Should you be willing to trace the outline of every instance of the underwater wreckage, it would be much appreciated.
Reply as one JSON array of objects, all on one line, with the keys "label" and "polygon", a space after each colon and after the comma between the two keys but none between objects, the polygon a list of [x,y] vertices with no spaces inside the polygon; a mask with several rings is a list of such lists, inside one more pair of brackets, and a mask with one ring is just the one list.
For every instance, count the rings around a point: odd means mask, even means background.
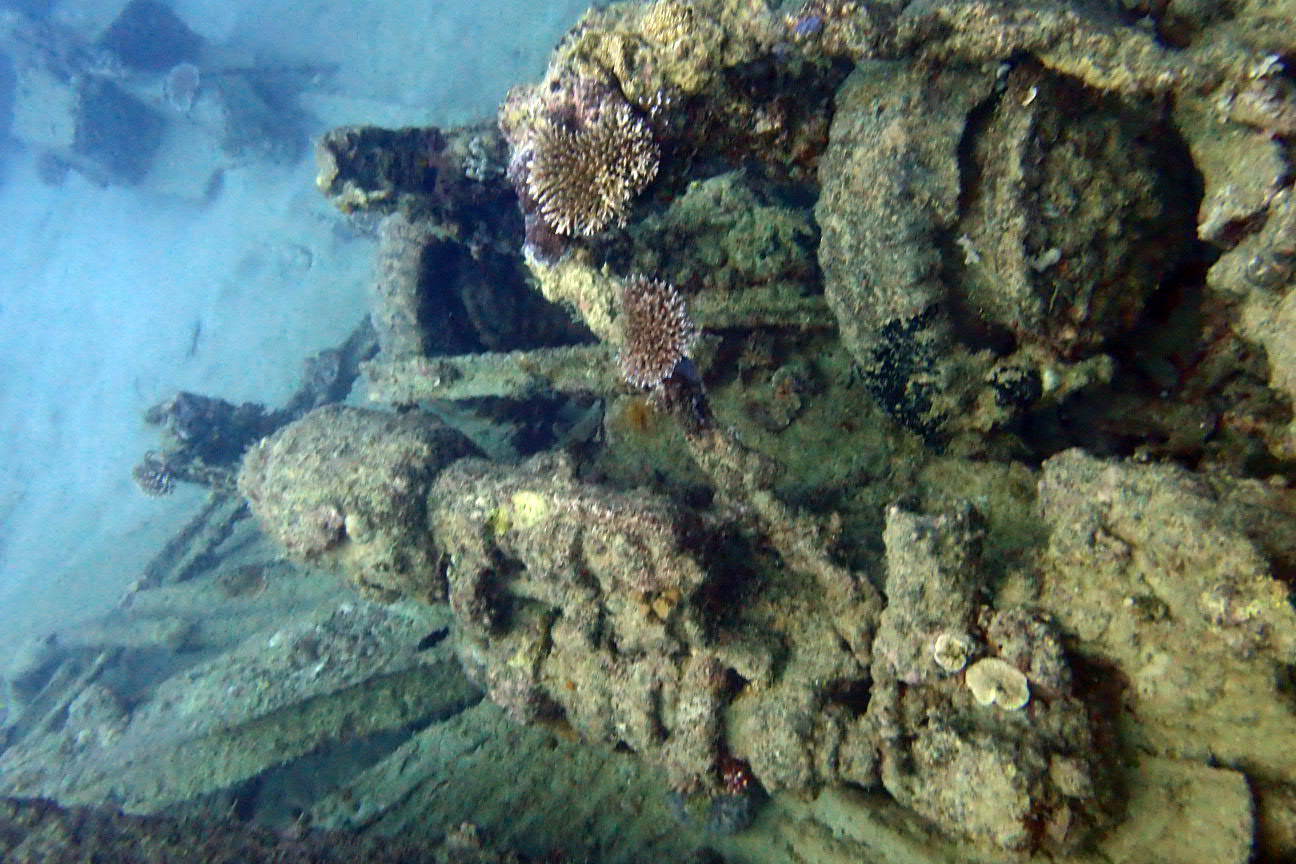
[{"label": "underwater wreckage", "polygon": [[[513,89],[494,124],[447,129],[337,128],[318,144],[319,187],[346,215],[373,222],[379,241],[368,326],[340,380],[359,380],[378,409],[308,399],[297,412],[258,412],[257,442],[213,467],[165,445],[140,472],[156,492],[161,473],[236,490],[292,561],[341,569],[377,607],[414,600],[440,615],[438,649],[513,720],[634,755],[665,774],[679,818],[707,826],[713,848],[739,843],[767,798],[777,814],[754,825],[822,860],[867,848],[884,860],[1008,860],[1024,851],[1061,860],[1277,860],[1296,853],[1296,640],[1292,399],[1296,392],[1296,211],[1291,186],[1296,93],[1282,58],[1296,56],[1296,4],[1212,4],[816,0],[790,7],[749,0],[657,0],[592,9],[557,48],[543,80]],[[384,634],[374,662],[406,670],[401,626],[368,611]],[[454,428],[465,411],[517,432],[510,442]],[[371,825],[395,799],[360,818],[329,802],[337,826]]]}]

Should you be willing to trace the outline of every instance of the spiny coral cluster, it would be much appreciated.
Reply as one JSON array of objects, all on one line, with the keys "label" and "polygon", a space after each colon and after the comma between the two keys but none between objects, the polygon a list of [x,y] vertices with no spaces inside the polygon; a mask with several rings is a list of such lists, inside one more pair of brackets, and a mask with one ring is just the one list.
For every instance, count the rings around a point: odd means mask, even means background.
[{"label": "spiny coral cluster", "polygon": [[528,192],[549,228],[565,236],[596,235],[613,223],[623,223],[630,203],[656,175],[660,155],[649,125],[624,102],[610,99],[594,106],[590,116],[565,119],[548,116],[541,118],[533,131],[531,155],[526,182]]},{"label": "spiny coral cluster", "polygon": [[628,383],[647,389],[656,388],[671,375],[678,363],[688,355],[697,337],[696,326],[688,314],[684,301],[675,288],[667,282],[640,275],[631,278],[623,284],[621,294],[623,343],[619,358]]},{"label": "spiny coral cluster", "polygon": [[138,487],[147,495],[151,497],[162,497],[168,495],[174,490],[175,482],[174,476],[163,458],[153,451],[148,451],[142,461],[133,468],[132,475]]}]

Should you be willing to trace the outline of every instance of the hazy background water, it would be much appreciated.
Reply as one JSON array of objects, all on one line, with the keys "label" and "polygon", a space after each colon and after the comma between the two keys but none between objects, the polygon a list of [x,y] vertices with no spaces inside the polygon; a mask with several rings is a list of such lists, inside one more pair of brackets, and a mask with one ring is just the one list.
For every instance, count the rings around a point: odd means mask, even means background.
[{"label": "hazy background water", "polygon": [[[342,340],[362,318],[374,242],[349,228],[316,191],[311,139],[338,124],[447,125],[491,118],[509,86],[539,76],[552,47],[586,7],[584,0],[454,2],[334,0],[175,0],[170,10],[204,42],[200,72],[218,76],[223,68],[292,76],[299,151],[281,141],[261,151],[254,140],[235,158],[203,150],[218,145],[200,134],[171,156],[170,185],[207,191],[200,195],[172,194],[154,184],[99,184],[79,173],[53,170],[43,146],[17,134],[15,112],[47,111],[55,124],[61,106],[22,94],[22,66],[40,59],[30,43],[0,41],[0,287],[0,634],[0,669],[24,638],[108,609],[136,579],[159,545],[192,515],[206,493],[187,487],[162,500],[146,498],[132,482],[131,468],[158,439],[141,412],[178,389],[277,405],[294,389],[303,357]],[[91,47],[128,6],[126,0],[10,0],[0,6],[10,25]],[[149,76],[131,72],[126,83],[147,94]]]}]

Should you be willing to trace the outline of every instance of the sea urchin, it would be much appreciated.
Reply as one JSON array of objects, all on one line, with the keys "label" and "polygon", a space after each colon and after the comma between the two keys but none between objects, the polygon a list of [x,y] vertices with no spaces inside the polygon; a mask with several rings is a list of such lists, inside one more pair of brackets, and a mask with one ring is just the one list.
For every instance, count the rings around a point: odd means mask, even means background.
[{"label": "sea urchin", "polygon": [[619,357],[627,382],[646,389],[656,388],[671,375],[678,363],[688,355],[697,337],[697,328],[689,316],[683,299],[675,288],[667,282],[640,275],[632,277],[623,284],[621,295],[621,323],[623,342]]},{"label": "sea urchin", "polygon": [[608,102],[587,118],[573,123],[546,117],[539,122],[533,134],[533,151],[527,183],[529,196],[537,203],[540,214],[552,230],[565,236],[596,235],[614,222],[623,223],[630,203],[656,175],[660,153],[647,123],[623,102]]}]

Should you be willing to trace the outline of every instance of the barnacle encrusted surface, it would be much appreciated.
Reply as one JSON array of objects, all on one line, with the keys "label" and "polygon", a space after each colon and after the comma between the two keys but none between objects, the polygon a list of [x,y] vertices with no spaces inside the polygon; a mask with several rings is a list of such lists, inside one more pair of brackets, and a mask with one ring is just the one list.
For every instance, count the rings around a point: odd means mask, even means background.
[{"label": "barnacle encrusted surface", "polygon": [[[378,595],[449,599],[445,634],[476,681],[512,717],[635,754],[665,769],[679,810],[711,817],[767,794],[813,800],[812,810],[775,807],[752,830],[784,830],[783,814],[797,810],[791,854],[809,861],[878,853],[884,860],[1096,856],[1244,863],[1250,854],[1285,861],[1296,842],[1271,829],[1296,788],[1289,678],[1296,646],[1290,591],[1296,500],[1279,436],[1292,420],[1263,382],[1294,392],[1296,204],[1290,174],[1289,14],[1255,25],[1255,9],[1294,8],[1295,0],[1244,0],[1227,22],[1201,9],[1152,12],[1136,27],[1077,2],[872,4],[811,0],[798,13],[766,0],[650,0],[600,5],[561,43],[542,82],[516,87],[500,112],[500,144],[441,209],[401,195],[412,218],[439,224],[459,213],[412,273],[440,292],[446,263],[482,272],[481,286],[459,277],[465,311],[498,309],[483,253],[505,259],[520,244],[539,293],[585,322],[603,345],[521,352],[520,313],[489,317],[492,354],[445,357],[425,348],[392,363],[369,395],[401,410],[362,464],[337,443],[281,454],[280,475],[326,491],[274,501],[300,558],[339,562]],[[528,461],[469,459],[411,474],[397,444],[428,465],[407,423],[431,397],[490,403],[493,417],[549,427]],[[381,816],[385,824],[454,824],[413,795]],[[628,835],[619,809],[579,827]],[[698,335],[683,303],[710,334],[696,364],[682,363]],[[495,789],[546,775],[538,760]],[[1222,28],[1219,46],[1192,37],[1206,26]],[[414,306],[427,333],[449,325]],[[639,848],[633,859],[687,857]],[[415,777],[402,744],[398,776]],[[427,299],[412,280],[401,300]],[[336,158],[339,190],[352,164]],[[1174,843],[1153,836],[1173,822]]]},{"label": "barnacle encrusted surface", "polygon": [[307,562],[336,560],[362,590],[379,597],[399,595],[434,600],[444,593],[435,563],[438,554],[426,532],[426,493],[439,471],[454,460],[480,452],[462,434],[421,414],[394,414],[331,404],[318,409],[263,440],[245,455],[237,486],[268,534],[279,542],[291,558]]},{"label": "barnacle encrusted surface", "polygon": [[626,211],[632,201],[656,175],[660,153],[648,125],[624,102],[612,102],[587,121],[571,124],[550,118],[541,118],[534,131],[532,159],[527,183],[529,192],[545,221],[554,231],[568,236],[597,234],[613,223],[624,223]]},{"label": "barnacle encrusted surface", "polygon": [[622,289],[622,318],[623,344],[619,358],[628,383],[645,388],[655,388],[671,374],[680,360],[687,356],[697,336],[696,327],[689,316],[683,299],[671,284],[640,275],[627,280]]}]

